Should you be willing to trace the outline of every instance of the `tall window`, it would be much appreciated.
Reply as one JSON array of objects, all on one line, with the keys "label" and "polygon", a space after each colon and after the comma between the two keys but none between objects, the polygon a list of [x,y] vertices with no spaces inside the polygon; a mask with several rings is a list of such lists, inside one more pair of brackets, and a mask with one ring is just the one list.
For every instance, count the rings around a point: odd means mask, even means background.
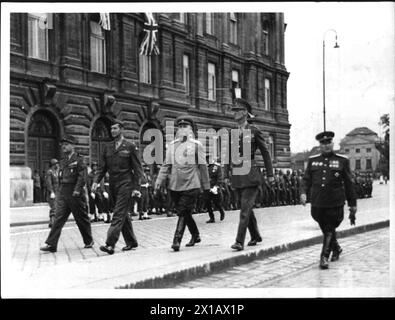
[{"label": "tall window", "polygon": [[175,15],[175,19],[182,23],[186,23],[186,13],[176,13]]},{"label": "tall window", "polygon": [[151,56],[147,55],[139,55],[139,70],[140,82],[151,84],[152,82],[152,76],[151,78],[152,69]]},{"label": "tall window", "polygon": [[267,142],[267,147],[272,160],[274,159],[275,154],[274,139],[272,135],[269,135]]},{"label": "tall window", "polygon": [[230,42],[234,44],[237,44],[237,19],[235,13],[230,13]]},{"label": "tall window", "polygon": [[213,34],[213,25],[214,21],[213,17],[213,13],[206,13],[206,33],[209,34]]},{"label": "tall window", "polygon": [[345,149],[345,153],[349,153],[350,150],[347,148]]},{"label": "tall window", "polygon": [[367,148],[366,151],[368,153],[372,152],[371,151],[371,148]]},{"label": "tall window", "polygon": [[236,70],[232,70],[232,90],[233,98],[241,98],[241,93],[240,89],[236,92],[235,88],[240,88],[239,78],[239,72]]},{"label": "tall window", "polygon": [[366,159],[366,170],[371,170],[372,168],[372,159]]},{"label": "tall window", "polygon": [[44,60],[48,60],[48,28],[46,27],[46,23],[48,18],[48,14],[44,13],[28,13],[28,56],[38,59]]},{"label": "tall window", "polygon": [[208,63],[208,100],[215,101],[216,99],[216,80],[215,65],[212,63]]},{"label": "tall window", "polygon": [[360,149],[358,148],[356,148],[356,153],[360,153]]},{"label": "tall window", "polygon": [[270,110],[271,108],[271,95],[270,80],[266,78],[265,79],[265,110]]},{"label": "tall window", "polygon": [[190,92],[190,75],[189,60],[189,56],[187,55],[183,55],[183,79],[186,93],[189,94]]},{"label": "tall window", "polygon": [[104,30],[98,23],[94,21],[90,21],[90,48],[91,66],[91,70],[95,72],[104,73],[106,72],[106,47]]},{"label": "tall window", "polygon": [[360,170],[361,168],[361,160],[359,159],[358,158],[355,162],[355,170]]},{"label": "tall window", "polygon": [[265,55],[269,55],[269,26],[267,22],[266,21],[263,25],[262,38],[262,53]]}]

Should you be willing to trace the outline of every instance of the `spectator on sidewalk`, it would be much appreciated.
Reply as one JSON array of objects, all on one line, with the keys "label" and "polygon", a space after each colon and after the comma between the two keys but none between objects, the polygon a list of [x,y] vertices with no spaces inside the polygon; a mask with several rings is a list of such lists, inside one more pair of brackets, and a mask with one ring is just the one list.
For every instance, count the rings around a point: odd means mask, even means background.
[{"label": "spectator on sidewalk", "polygon": [[87,174],[85,165],[82,156],[76,153],[74,147],[76,140],[73,136],[65,135],[61,141],[61,147],[65,157],[60,163],[59,178],[60,187],[56,201],[56,209],[54,221],[49,235],[45,242],[46,246],[40,248],[41,251],[56,252],[58,243],[62,229],[71,212],[76,222],[86,248],[92,248],[93,242],[90,220],[87,211],[85,192],[85,187]]},{"label": "spectator on sidewalk", "polygon": [[39,174],[38,170],[34,170],[34,173],[32,177],[33,181],[33,201],[34,203],[38,203],[41,202],[41,178]]},{"label": "spectator on sidewalk", "polygon": [[315,136],[320,145],[321,154],[315,155],[309,158],[306,170],[302,181],[301,194],[301,204],[306,205],[306,194],[310,194],[311,206],[311,214],[314,220],[317,221],[323,234],[323,243],[319,265],[321,269],[327,269],[329,265],[328,260],[332,251],[331,261],[338,260],[342,250],[336,239],[336,229],[341,223],[344,217],[344,204],[346,199],[350,208],[350,214],[349,216],[351,224],[355,224],[355,215],[357,211],[357,196],[355,192],[351,173],[349,160],[345,157],[333,152],[333,141],[334,133],[330,131],[324,131]]},{"label": "spectator on sidewalk", "polygon": [[138,150],[134,144],[125,139],[123,134],[124,124],[119,120],[115,119],[111,126],[111,134],[114,140],[105,146],[102,154],[98,172],[94,179],[91,191],[95,192],[99,182],[103,179],[106,172],[109,172],[109,185],[110,197],[114,203],[114,210],[111,224],[107,233],[107,237],[105,245],[100,247],[100,250],[109,254],[113,254],[115,245],[118,242],[121,231],[126,244],[121,250],[127,251],[138,246],[137,238],[134,233],[131,220],[129,214],[131,208],[132,192],[134,188],[145,182],[144,174],[138,152]]}]

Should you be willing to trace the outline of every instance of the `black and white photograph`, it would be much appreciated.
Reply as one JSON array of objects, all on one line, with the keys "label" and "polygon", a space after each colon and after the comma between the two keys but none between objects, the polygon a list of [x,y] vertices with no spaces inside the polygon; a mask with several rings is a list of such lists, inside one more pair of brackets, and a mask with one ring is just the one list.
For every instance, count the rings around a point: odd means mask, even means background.
[{"label": "black and white photograph", "polygon": [[[117,3],[1,3],[1,297],[6,298],[370,298],[395,297],[394,251],[395,227],[390,223],[395,211],[394,173],[395,39],[395,6],[393,2],[337,2],[267,3],[263,2]],[[203,310],[170,309],[157,305],[148,312],[152,315],[170,314],[178,317]],[[204,310],[211,313],[242,314],[243,304]]]}]

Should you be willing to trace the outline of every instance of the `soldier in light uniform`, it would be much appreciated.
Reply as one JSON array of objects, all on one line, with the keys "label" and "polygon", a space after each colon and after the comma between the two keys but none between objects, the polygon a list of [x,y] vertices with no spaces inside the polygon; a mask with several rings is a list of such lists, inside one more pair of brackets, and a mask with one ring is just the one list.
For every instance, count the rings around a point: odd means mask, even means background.
[{"label": "soldier in light uniform", "polygon": [[55,203],[56,193],[58,192],[59,186],[59,163],[57,159],[51,159],[50,163],[50,167],[47,172],[46,175],[46,183],[47,193],[46,197],[50,208],[49,215],[49,228],[51,228],[52,227],[55,215]]},{"label": "soldier in light uniform", "polygon": [[311,206],[311,214],[314,220],[318,222],[323,234],[323,243],[319,265],[321,269],[327,269],[329,265],[328,261],[331,251],[332,255],[331,261],[337,261],[342,250],[337,241],[336,236],[336,229],[342,221],[344,216],[344,204],[346,199],[350,208],[350,214],[349,216],[351,224],[355,224],[355,215],[357,210],[356,203],[356,196],[353,184],[349,161],[346,157],[333,153],[333,141],[334,133],[330,131],[326,131],[317,135],[316,138],[320,144],[321,154],[310,157],[307,166],[302,182],[301,195],[301,204],[306,205],[306,194],[310,194]]},{"label": "soldier in light uniform", "polygon": [[176,229],[173,240],[172,249],[175,251],[179,251],[185,228],[187,225],[192,237],[190,241],[186,246],[191,246],[201,241],[199,231],[192,215],[199,193],[210,188],[205,152],[203,146],[199,141],[194,139],[195,124],[191,116],[179,116],[176,120],[176,126],[178,126],[177,138],[169,144],[166,154],[166,160],[159,172],[155,186],[156,191],[160,189],[166,182],[167,177],[169,177],[168,189],[170,190],[178,216],[178,220]]},{"label": "soldier in light uniform", "polygon": [[40,248],[41,251],[56,252],[59,239],[62,229],[71,212],[76,222],[86,248],[92,248],[93,242],[90,220],[86,208],[85,187],[87,174],[86,166],[81,156],[75,152],[74,147],[76,140],[74,137],[66,135],[61,139],[61,147],[65,157],[60,163],[59,178],[59,191],[56,196],[55,215],[54,221],[49,235],[45,242],[46,246]]}]

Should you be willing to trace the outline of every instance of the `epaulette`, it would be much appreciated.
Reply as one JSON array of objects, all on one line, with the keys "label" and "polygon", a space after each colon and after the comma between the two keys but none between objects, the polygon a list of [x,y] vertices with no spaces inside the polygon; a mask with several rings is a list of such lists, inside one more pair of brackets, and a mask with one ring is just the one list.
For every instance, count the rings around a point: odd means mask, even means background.
[{"label": "epaulette", "polygon": [[309,156],[309,160],[311,158],[319,157],[321,155],[319,154],[315,154],[317,155],[313,155]]},{"label": "epaulette", "polygon": [[343,158],[347,159],[349,158],[345,155],[340,154],[336,153],[335,154],[335,155]]}]

